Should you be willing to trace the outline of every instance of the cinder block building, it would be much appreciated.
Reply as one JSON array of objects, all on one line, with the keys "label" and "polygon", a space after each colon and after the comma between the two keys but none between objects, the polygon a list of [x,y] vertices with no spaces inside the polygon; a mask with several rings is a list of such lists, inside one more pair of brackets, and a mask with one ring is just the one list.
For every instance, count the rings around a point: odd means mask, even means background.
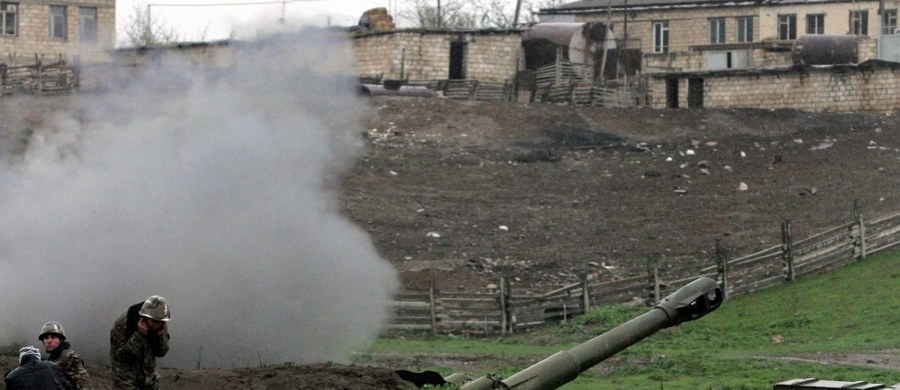
[{"label": "cinder block building", "polygon": [[115,44],[115,0],[20,0],[16,1],[0,1],[0,62],[9,65],[34,64],[36,59],[44,63],[55,62],[61,59],[67,62],[95,63],[108,61]]},{"label": "cinder block building", "polygon": [[640,69],[630,69],[629,73],[636,71],[647,73],[756,68],[791,65],[791,49],[795,40],[805,35],[854,35],[870,39],[860,39],[858,63],[874,58],[890,61],[900,61],[900,33],[897,22],[900,0],[831,0],[809,1],[782,0],[739,1],[721,0],[581,0],[542,10],[540,20],[550,22],[580,22],[607,21],[612,24],[621,48],[639,52],[638,57],[642,59]]},{"label": "cinder block building", "polygon": [[379,75],[385,79],[428,80],[446,79],[453,80],[469,79],[490,82],[502,82],[514,78],[521,55],[522,40],[520,31],[516,30],[436,29],[404,29],[398,30],[367,32],[357,32],[353,37],[353,45],[356,58],[356,71],[362,75]]}]

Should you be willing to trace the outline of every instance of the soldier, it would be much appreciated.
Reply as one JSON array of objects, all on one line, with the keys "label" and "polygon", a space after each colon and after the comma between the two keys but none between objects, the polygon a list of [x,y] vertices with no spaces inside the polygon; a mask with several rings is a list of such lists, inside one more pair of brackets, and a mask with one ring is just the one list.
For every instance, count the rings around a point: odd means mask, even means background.
[{"label": "soldier", "polygon": [[110,367],[114,388],[122,389],[158,390],[160,376],[156,369],[156,358],[165,356],[168,351],[168,341],[170,337],[167,331],[166,322],[170,320],[170,314],[166,299],[157,295],[152,295],[144,301],[131,306],[115,322],[110,334]]},{"label": "soldier", "polygon": [[66,378],[73,388],[80,390],[87,390],[91,389],[91,380],[80,356],[72,349],[70,344],[66,339],[64,330],[60,323],[55,321],[50,321],[43,325],[39,338],[48,354],[48,360],[57,364],[63,369]]},{"label": "soldier", "polygon": [[32,346],[27,346],[20,349],[20,365],[5,376],[5,385],[8,390],[29,390],[33,389],[50,390],[71,390],[72,386],[66,379],[62,369],[55,363],[48,361],[41,361],[40,356],[40,351],[36,348]]}]

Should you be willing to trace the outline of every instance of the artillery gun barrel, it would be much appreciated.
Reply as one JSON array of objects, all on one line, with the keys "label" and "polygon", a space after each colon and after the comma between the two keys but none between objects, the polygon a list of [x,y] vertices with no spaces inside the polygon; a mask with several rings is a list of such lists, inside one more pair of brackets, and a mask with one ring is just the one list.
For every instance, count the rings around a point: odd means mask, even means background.
[{"label": "artillery gun barrel", "polygon": [[723,293],[715,281],[706,277],[701,277],[666,297],[648,312],[569,350],[559,352],[506,379],[496,381],[483,377],[462,386],[461,390],[484,390],[501,389],[534,390],[555,389],[575,379],[579,374],[633,344],[662,329],[699,318],[718,308],[724,299]]}]

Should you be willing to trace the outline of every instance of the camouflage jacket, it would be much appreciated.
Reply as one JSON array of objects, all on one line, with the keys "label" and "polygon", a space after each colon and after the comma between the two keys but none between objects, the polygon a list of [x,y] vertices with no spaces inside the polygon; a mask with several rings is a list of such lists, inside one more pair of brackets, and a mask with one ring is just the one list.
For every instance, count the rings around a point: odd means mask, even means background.
[{"label": "camouflage jacket", "polygon": [[165,356],[169,349],[168,345],[169,335],[166,329],[161,335],[151,334],[145,336],[136,330],[139,317],[138,312],[143,302],[132,306],[116,320],[110,334],[110,367],[113,380],[115,385],[121,387],[125,386],[138,389],[151,389],[158,388],[159,375],[156,369],[156,358]]},{"label": "camouflage jacket", "polygon": [[57,363],[63,370],[66,378],[73,386],[77,390],[91,390],[91,381],[88,373],[80,356],[70,348],[70,344],[64,340],[57,349],[51,353],[47,360]]}]

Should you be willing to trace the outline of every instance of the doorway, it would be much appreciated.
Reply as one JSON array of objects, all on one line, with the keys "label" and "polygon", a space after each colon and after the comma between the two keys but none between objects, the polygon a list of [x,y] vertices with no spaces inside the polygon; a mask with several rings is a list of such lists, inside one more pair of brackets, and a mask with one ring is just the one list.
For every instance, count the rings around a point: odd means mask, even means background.
[{"label": "doorway", "polygon": [[465,79],[465,56],[466,42],[462,41],[454,41],[450,43],[449,73],[449,79],[454,80]]},{"label": "doorway", "polygon": [[688,81],[688,108],[702,108],[704,103],[704,79],[700,78],[690,78]]},{"label": "doorway", "polygon": [[679,79],[675,78],[671,78],[666,80],[666,94],[667,108],[679,108],[678,91]]}]

